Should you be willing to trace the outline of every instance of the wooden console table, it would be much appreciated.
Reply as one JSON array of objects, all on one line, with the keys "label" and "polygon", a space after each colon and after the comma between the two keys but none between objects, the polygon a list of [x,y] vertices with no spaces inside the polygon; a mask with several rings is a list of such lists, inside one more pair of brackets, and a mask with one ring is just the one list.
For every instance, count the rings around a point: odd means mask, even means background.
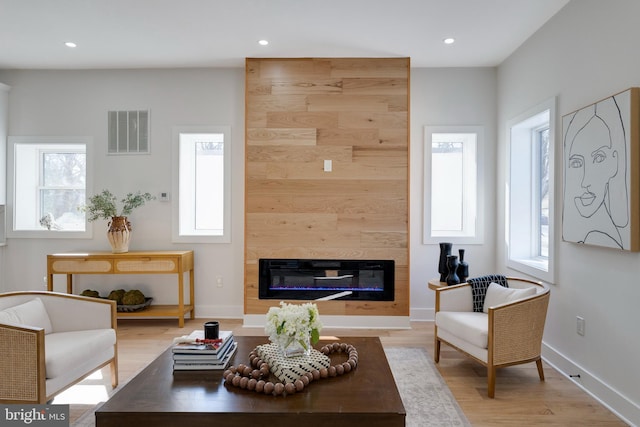
[{"label": "wooden console table", "polygon": [[[47,255],[47,291],[53,291],[53,274],[65,274],[67,278],[67,293],[72,294],[73,288],[72,275],[77,274],[178,274],[178,305],[152,305],[140,311],[130,312],[118,312],[118,318],[143,317],[177,317],[179,321],[179,327],[184,327],[184,316],[190,313],[191,319],[195,318],[194,283],[194,256],[193,251],[150,251],[130,252],[117,254],[108,252],[72,253],[61,253]],[[189,275],[189,302],[185,305],[184,296],[184,275],[187,271]]]}]

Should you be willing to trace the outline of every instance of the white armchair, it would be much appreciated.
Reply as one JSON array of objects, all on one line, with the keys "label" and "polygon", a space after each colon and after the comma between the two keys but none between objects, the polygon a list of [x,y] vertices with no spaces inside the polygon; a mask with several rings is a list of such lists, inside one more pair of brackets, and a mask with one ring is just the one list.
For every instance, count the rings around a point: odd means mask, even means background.
[{"label": "white armchair", "polygon": [[550,289],[541,283],[520,278],[506,277],[508,288],[493,284],[488,288],[484,303],[478,302],[483,311],[474,310],[472,286],[468,283],[440,288],[436,290],[435,343],[434,361],[439,363],[441,343],[447,344],[487,367],[488,385],[488,396],[492,399],[495,395],[495,382],[496,368],[536,361],[540,381],[545,381],[541,358],[541,345],[550,293]]},{"label": "white armchair", "polygon": [[112,387],[118,385],[116,322],[116,301],[41,291],[0,293],[0,379],[0,403],[27,403],[44,404],[57,394],[76,383],[103,366],[110,365]]}]

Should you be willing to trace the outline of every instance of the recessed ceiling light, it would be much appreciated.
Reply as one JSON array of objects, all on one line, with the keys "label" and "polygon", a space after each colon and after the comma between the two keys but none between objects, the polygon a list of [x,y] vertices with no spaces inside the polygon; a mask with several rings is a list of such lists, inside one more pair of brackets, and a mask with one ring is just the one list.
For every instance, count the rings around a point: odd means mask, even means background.
[{"label": "recessed ceiling light", "polygon": [[450,37],[448,38],[443,39],[443,42],[446,44],[453,44],[455,41],[455,39]]},{"label": "recessed ceiling light", "polygon": [[265,46],[269,44],[269,41],[264,39],[260,40],[259,39],[258,43],[263,46]]},{"label": "recessed ceiling light", "polygon": [[70,42],[65,42],[65,46],[70,47],[68,48],[73,48],[77,47],[76,43]]}]

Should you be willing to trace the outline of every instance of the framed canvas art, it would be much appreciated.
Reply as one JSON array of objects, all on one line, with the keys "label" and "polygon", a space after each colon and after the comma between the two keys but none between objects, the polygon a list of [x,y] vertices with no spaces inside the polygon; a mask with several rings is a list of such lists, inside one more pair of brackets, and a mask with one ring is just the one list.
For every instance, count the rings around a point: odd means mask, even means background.
[{"label": "framed canvas art", "polygon": [[563,162],[564,183],[562,229],[564,241],[631,251],[640,251],[640,149],[639,144],[640,116],[640,88],[631,88],[566,115],[562,119],[564,157]]}]

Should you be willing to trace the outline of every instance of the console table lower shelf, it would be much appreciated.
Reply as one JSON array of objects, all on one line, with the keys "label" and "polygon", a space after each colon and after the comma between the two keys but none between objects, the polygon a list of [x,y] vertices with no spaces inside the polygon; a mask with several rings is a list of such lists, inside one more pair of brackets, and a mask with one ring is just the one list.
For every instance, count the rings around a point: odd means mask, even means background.
[{"label": "console table lower shelf", "polygon": [[[318,427],[323,426],[342,427],[404,427],[406,413],[380,341],[378,337],[349,337],[342,340],[357,347],[359,356],[358,367],[349,373],[341,376],[314,381],[301,392],[285,396],[267,395],[227,385],[222,378],[223,371],[172,371],[172,349],[167,350],[115,394],[96,411],[96,427],[137,427],[141,425],[152,425],[156,427],[172,427],[178,425],[193,427],[217,425],[233,427],[271,425]],[[268,343],[268,337],[234,337],[238,344],[237,351],[231,361],[233,365],[248,364],[248,355],[258,345]],[[345,354],[331,354],[332,362],[347,359]],[[321,341],[314,347],[319,348],[329,341]]]},{"label": "console table lower shelf", "polygon": [[179,305],[157,305],[153,304],[143,309],[136,311],[121,311],[117,312],[117,318],[156,317],[182,318],[194,309],[193,305],[184,305],[181,312]]}]

